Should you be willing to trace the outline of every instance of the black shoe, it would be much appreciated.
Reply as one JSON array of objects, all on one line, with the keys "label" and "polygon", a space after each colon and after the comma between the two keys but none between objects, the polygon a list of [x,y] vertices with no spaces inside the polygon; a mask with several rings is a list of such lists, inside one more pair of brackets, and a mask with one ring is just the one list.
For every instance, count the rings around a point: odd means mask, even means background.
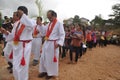
[{"label": "black shoe", "polygon": [[14,70],[10,69],[9,73],[13,73],[13,71]]},{"label": "black shoe", "polygon": [[35,66],[40,62],[37,60],[33,60],[33,64],[31,65]]},{"label": "black shoe", "polygon": [[48,80],[54,77],[52,76],[46,76],[46,80]]},{"label": "black shoe", "polygon": [[1,55],[4,56],[4,52],[2,52]]},{"label": "black shoe", "polygon": [[9,67],[7,67],[8,70],[12,69],[13,65],[11,62],[8,62]]},{"label": "black shoe", "polygon": [[13,67],[8,66],[10,67],[7,67],[8,71],[9,70]]},{"label": "black shoe", "polygon": [[44,73],[40,73],[38,76],[39,78],[43,78],[43,77],[47,76],[47,73],[43,72]]}]

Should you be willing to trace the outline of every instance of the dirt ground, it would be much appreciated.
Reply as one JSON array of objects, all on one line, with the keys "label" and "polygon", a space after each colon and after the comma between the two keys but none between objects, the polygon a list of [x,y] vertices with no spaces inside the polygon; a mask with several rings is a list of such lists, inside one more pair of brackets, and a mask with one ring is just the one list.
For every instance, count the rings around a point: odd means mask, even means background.
[{"label": "dirt ground", "polygon": [[[81,57],[83,58],[80,58],[77,64],[67,64],[69,60],[69,58],[68,54],[66,55],[68,56],[63,59],[60,59],[59,68],[59,77],[55,79],[51,79],[54,80],[120,80],[120,47],[112,45],[108,45],[108,46],[103,48],[99,47],[95,48],[92,50],[88,50],[86,54]],[[14,80],[13,77],[13,75],[9,73],[7,69],[5,68],[7,68],[7,64],[4,58],[0,54],[0,80]],[[39,72],[38,71],[38,65],[36,66],[32,66],[32,58],[31,58],[29,74],[29,78],[31,78],[28,80],[46,80],[43,78],[39,78],[37,77]]]}]

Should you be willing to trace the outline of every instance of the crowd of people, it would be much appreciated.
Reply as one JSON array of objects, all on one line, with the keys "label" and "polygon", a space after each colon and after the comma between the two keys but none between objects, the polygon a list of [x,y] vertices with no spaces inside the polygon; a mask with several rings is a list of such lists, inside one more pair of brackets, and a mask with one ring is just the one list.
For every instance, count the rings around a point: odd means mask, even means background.
[{"label": "crowd of people", "polygon": [[[72,24],[68,26],[64,26],[65,30],[65,39],[64,44],[61,48],[60,50],[61,56],[61,58],[64,58],[65,57],[67,52],[69,51],[70,61],[69,63],[77,63],[78,59],[78,57],[82,57],[82,55],[86,53],[87,49],[92,50],[92,48],[94,48],[98,45],[99,47],[103,47],[107,46],[108,42],[109,42],[108,39],[109,41],[108,37],[109,39],[108,32],[106,31],[100,31],[93,29],[89,29],[89,28],[85,30],[84,29],[85,26],[84,26],[80,24]],[[75,57],[73,61],[73,58],[73,52],[75,52]]]},{"label": "crowd of people", "polygon": [[[66,57],[66,55],[69,51],[69,58],[70,62],[67,63],[72,64],[77,64],[78,60],[78,58],[81,58],[83,54],[85,54],[87,50],[87,49],[91,50],[99,44],[100,48],[101,47],[107,46],[108,42],[108,32],[106,31],[98,31],[92,28],[86,28],[81,24],[72,24],[68,26],[64,25],[60,22],[57,19],[57,14],[55,11],[51,10],[50,9],[47,13],[47,18],[48,18],[50,22],[48,24],[44,24],[42,23],[42,19],[41,17],[37,17],[36,21],[29,18],[28,17],[28,9],[24,6],[19,6],[17,9],[17,11],[13,13],[13,17],[9,19],[6,15],[4,18],[6,19],[4,20],[3,21],[0,14],[0,31],[4,36],[3,40],[4,42],[4,46],[3,53],[7,62],[8,62],[9,67],[7,67],[11,74],[12,72],[15,80],[29,80],[29,76],[28,72],[31,53],[35,54],[34,55],[33,60],[33,66],[35,66],[39,64],[39,72],[38,76],[39,78],[46,77],[46,79],[50,79],[58,75],[59,65],[58,67],[59,61],[59,56],[62,58]],[[73,54],[75,54],[75,57],[73,57]],[[2,39],[2,35],[1,37],[0,39]]]}]

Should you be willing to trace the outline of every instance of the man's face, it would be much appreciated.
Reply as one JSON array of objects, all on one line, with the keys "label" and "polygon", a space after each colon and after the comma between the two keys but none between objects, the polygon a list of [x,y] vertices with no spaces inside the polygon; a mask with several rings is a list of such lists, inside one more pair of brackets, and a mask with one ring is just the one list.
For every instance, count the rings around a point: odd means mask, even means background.
[{"label": "man's face", "polygon": [[80,31],[81,30],[80,26],[77,26],[77,30]]},{"label": "man's face", "polygon": [[15,21],[19,20],[19,17],[17,16],[17,12],[13,14],[13,20]]},{"label": "man's face", "polygon": [[51,12],[48,12],[47,14],[47,18],[50,20],[48,21],[52,21],[52,17]]},{"label": "man's face", "polygon": [[18,16],[21,17],[24,12],[21,10],[17,10]]}]

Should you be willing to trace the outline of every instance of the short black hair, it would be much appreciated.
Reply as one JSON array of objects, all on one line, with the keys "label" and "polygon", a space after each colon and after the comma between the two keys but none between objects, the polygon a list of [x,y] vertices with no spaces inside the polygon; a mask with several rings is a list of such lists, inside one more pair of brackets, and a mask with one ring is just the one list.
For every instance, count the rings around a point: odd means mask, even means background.
[{"label": "short black hair", "polygon": [[55,11],[51,10],[47,11],[52,13],[50,14],[55,17],[57,17],[57,13]]},{"label": "short black hair", "polygon": [[55,11],[54,16],[55,17],[57,17],[57,13]]},{"label": "short black hair", "polygon": [[39,18],[42,22],[42,17],[37,17],[38,20]]},{"label": "short black hair", "polygon": [[4,19],[8,19],[8,16],[4,16]]},{"label": "short black hair", "polygon": [[17,10],[22,10],[27,16],[28,14],[28,9],[24,6],[19,6]]}]

